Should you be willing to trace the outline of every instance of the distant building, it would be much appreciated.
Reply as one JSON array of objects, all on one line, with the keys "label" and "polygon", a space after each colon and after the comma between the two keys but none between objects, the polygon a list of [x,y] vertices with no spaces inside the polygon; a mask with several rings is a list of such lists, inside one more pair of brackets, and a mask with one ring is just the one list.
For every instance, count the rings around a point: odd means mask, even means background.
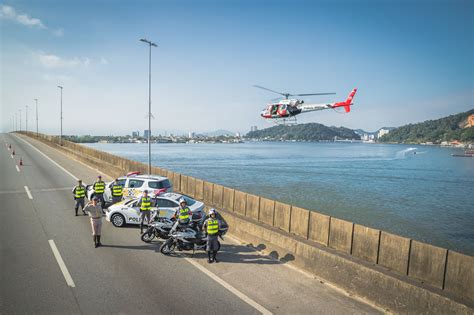
[{"label": "distant building", "polygon": [[381,138],[384,135],[389,133],[390,131],[389,129],[385,129],[383,128],[379,130],[377,134],[377,138]]},{"label": "distant building", "polygon": [[251,126],[251,132],[259,130],[258,129],[258,127],[256,126]]},{"label": "distant building", "polygon": [[[149,130],[144,130],[144,137],[147,138],[148,138],[149,134]],[[150,135],[151,137],[151,132]]]},{"label": "distant building", "polygon": [[241,135],[238,131],[235,135],[235,137],[240,138],[241,136]]},{"label": "distant building", "polygon": [[132,138],[138,138],[140,135],[139,131],[133,131],[132,134]]},{"label": "distant building", "polygon": [[195,136],[195,132],[189,132],[188,134],[188,138],[194,138]]}]

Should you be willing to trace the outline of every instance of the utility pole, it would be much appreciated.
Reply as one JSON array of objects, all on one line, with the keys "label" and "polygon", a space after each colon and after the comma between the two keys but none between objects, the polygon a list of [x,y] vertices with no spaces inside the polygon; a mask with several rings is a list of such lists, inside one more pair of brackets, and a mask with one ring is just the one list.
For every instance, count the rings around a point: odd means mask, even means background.
[{"label": "utility pole", "polygon": [[38,131],[38,99],[34,99],[36,103],[36,136],[38,137],[39,132]]},{"label": "utility pole", "polygon": [[61,125],[60,130],[60,144],[62,147],[62,140],[63,122],[62,105],[62,96],[63,88],[62,86],[58,86],[56,87],[60,88],[60,121]]},{"label": "utility pole", "polygon": [[139,40],[149,45],[149,103],[148,124],[148,174],[151,174],[151,115],[151,64],[151,51],[152,46],[157,47],[158,46],[154,43],[146,39],[141,39]]}]

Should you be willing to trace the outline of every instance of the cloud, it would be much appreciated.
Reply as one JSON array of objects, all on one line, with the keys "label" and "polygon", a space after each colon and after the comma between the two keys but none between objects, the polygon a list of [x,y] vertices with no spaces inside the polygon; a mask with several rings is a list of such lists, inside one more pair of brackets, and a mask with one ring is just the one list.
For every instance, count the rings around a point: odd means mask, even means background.
[{"label": "cloud", "polygon": [[104,65],[108,65],[108,63],[109,63],[107,59],[103,57],[101,57],[100,60],[100,64]]},{"label": "cloud", "polygon": [[92,61],[88,57],[83,58],[76,57],[69,59],[60,57],[56,55],[52,54],[47,54],[42,52],[34,53],[36,60],[43,66],[47,68],[69,68],[88,67]]},{"label": "cloud", "polygon": [[17,14],[16,10],[13,7],[5,5],[0,5],[0,17],[6,19],[12,20],[17,22],[23,25],[31,27],[38,27],[43,29],[47,28],[40,19],[31,17],[26,14]]}]

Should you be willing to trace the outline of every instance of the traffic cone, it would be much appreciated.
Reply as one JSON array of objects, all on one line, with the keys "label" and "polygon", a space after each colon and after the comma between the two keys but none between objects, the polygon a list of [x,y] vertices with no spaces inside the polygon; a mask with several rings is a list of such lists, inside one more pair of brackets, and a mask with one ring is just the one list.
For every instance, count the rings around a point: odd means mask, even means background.
[{"label": "traffic cone", "polygon": [[22,158],[20,158],[19,163],[20,167],[21,166],[23,165]]}]

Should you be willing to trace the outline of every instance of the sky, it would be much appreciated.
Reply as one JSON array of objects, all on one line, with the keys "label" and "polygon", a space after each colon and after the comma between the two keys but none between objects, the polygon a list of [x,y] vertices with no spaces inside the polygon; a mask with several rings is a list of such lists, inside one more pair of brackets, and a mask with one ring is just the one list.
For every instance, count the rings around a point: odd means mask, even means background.
[{"label": "sky", "polygon": [[245,133],[255,124],[259,129],[273,126],[258,114],[276,94],[257,89],[252,85],[261,85],[277,91],[296,93],[335,92],[336,95],[305,98],[305,103],[322,103],[345,100],[352,88],[358,88],[351,113],[342,114],[329,110],[298,115],[299,123],[315,122],[328,125],[373,131],[385,126],[397,126],[446,116],[474,108],[474,1],[466,0],[360,1],[356,0],[316,1],[266,1],[262,0],[180,1],[125,0],[71,1],[44,0],[40,1],[4,0],[0,2],[1,87],[0,132],[7,132],[19,126],[20,109],[24,130],[28,112],[28,130],[36,130],[36,107],[34,99],[38,99],[38,131],[49,134],[60,134],[60,90],[57,86],[63,86],[63,134],[124,135],[136,130],[144,131],[148,124],[148,47],[138,39],[146,38],[158,44],[152,51],[152,133],[206,132],[221,129]]}]

